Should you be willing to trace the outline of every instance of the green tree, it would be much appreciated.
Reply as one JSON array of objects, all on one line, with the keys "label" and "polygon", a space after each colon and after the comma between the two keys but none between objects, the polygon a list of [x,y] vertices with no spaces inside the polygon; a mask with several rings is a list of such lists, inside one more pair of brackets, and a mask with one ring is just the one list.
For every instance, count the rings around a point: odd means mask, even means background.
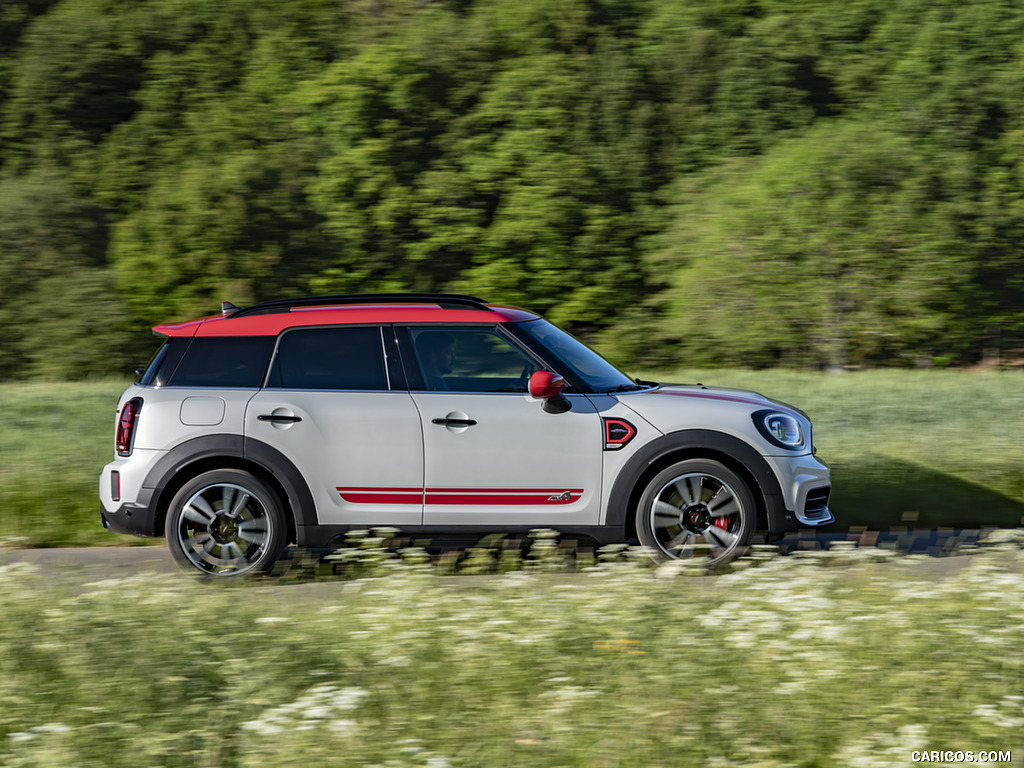
[{"label": "green tree", "polygon": [[303,168],[309,163],[299,147],[284,144],[277,151],[237,150],[216,161],[209,157],[185,162],[173,173],[160,178],[148,192],[142,207],[115,224],[111,247],[118,283],[138,316],[151,322],[210,313],[224,299],[244,303],[301,291],[333,257],[333,251],[318,233],[319,219],[305,205]]},{"label": "green tree", "polygon": [[971,274],[944,199],[963,193],[955,162],[936,169],[905,139],[860,123],[832,123],[778,145],[762,159],[734,163],[712,172],[685,188],[665,250],[653,258],[652,271],[665,275],[672,287],[659,297],[669,340],[678,346],[680,360],[761,366],[781,363],[837,368],[850,364],[929,360],[958,351],[954,320]]},{"label": "green tree", "polygon": [[313,278],[330,263],[335,247],[321,232],[321,220],[307,201],[306,187],[315,174],[316,140],[293,125],[302,116],[292,99],[298,85],[320,69],[341,43],[333,39],[345,26],[335,4],[314,0],[291,4],[284,14],[276,3],[212,3],[205,0],[180,0],[181,21],[173,18],[166,7],[159,8],[168,21],[146,62],[147,79],[135,95],[139,108],[132,118],[116,127],[99,151],[106,169],[96,185],[96,194],[120,214],[114,227],[110,250],[119,283],[138,316],[151,323],[210,311],[223,299],[244,302],[307,291]]},{"label": "green tree", "polygon": [[549,310],[557,321],[585,324],[602,323],[643,288],[634,258],[639,240],[653,229],[652,183],[663,183],[658,158],[656,96],[617,24],[630,24],[599,3],[559,3],[538,0],[481,5],[464,14],[430,8],[417,15],[416,22],[364,47],[358,56],[335,65],[308,90],[309,120],[328,147],[314,195],[331,235],[343,245],[337,261],[317,285],[339,289],[454,288]]},{"label": "green tree", "polygon": [[136,108],[132,94],[142,80],[141,40],[134,34],[134,26],[119,23],[135,4],[123,5],[112,0],[75,0],[57,4],[33,22],[21,35],[0,125],[0,142],[3,146],[2,160],[5,174],[23,173],[40,166],[58,167],[86,175],[95,171],[93,148],[115,125],[131,117]]},{"label": "green tree", "polygon": [[0,181],[0,326],[6,330],[0,336],[0,379],[35,376],[60,379],[123,372],[132,353],[131,338],[132,323],[126,307],[117,296],[110,273],[104,268],[107,233],[105,211],[94,203],[74,196],[56,173],[38,173],[24,179]]},{"label": "green tree", "polygon": [[973,216],[964,218],[972,249],[971,265],[974,272],[972,282],[977,292],[977,300],[971,304],[967,319],[975,336],[981,339],[985,355],[990,358],[1007,354],[1019,356],[1024,348],[1024,249],[1024,170],[1024,129],[1019,127],[1002,134],[997,145],[999,153],[996,162],[985,169],[981,196]]},{"label": "green tree", "polygon": [[13,65],[14,53],[24,31],[35,18],[46,13],[57,0],[7,0],[0,8],[0,105],[4,102],[12,71],[16,69]]}]

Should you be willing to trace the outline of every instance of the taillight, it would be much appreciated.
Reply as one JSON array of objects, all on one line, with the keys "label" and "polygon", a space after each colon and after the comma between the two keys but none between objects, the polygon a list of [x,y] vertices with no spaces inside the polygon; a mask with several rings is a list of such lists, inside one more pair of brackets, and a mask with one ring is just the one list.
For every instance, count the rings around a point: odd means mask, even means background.
[{"label": "taillight", "polygon": [[116,452],[123,457],[131,454],[135,430],[143,402],[142,398],[136,397],[125,403],[118,419],[116,433]]}]

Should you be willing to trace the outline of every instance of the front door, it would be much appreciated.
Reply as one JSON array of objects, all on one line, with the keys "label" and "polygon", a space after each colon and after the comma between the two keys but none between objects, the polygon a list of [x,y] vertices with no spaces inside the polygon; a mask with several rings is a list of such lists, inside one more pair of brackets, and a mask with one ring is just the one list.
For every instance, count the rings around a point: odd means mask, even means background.
[{"label": "front door", "polygon": [[603,444],[601,420],[592,404],[584,395],[567,393],[572,408],[560,413],[549,412],[527,392],[529,376],[543,365],[496,326],[420,327],[407,328],[407,369],[416,369],[421,377],[411,376],[412,395],[422,422],[425,465],[424,524],[434,526],[478,526],[492,528],[504,526],[559,527],[594,525],[599,521]]}]

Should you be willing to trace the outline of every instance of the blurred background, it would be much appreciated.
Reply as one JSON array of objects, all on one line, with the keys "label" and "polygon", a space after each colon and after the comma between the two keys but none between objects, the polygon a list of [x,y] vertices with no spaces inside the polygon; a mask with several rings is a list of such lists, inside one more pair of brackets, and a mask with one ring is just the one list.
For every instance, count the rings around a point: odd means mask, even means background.
[{"label": "blurred background", "polygon": [[463,291],[535,309],[584,336],[620,364],[791,367],[1006,365],[1024,361],[1023,181],[1024,5],[995,0],[966,3],[905,0],[349,0],[3,0],[0,17],[0,379],[63,379],[123,372],[149,356],[151,324],[215,313],[225,298],[238,304],[305,293],[410,290]]},{"label": "blurred background", "polygon": [[1024,510],[1024,390],[1012,370],[1024,364],[1024,5],[1001,1],[803,0],[63,0],[3,0],[0,4],[0,393],[7,418],[0,439],[0,540],[54,544],[110,542],[95,520],[95,477],[112,450],[113,408],[125,377],[156,350],[151,325],[218,313],[222,299],[241,305],[294,294],[392,291],[457,291],[531,308],[576,333],[634,376],[746,387],[798,404],[815,418],[817,447],[835,469],[834,507],[843,525],[869,528],[1019,526]]}]

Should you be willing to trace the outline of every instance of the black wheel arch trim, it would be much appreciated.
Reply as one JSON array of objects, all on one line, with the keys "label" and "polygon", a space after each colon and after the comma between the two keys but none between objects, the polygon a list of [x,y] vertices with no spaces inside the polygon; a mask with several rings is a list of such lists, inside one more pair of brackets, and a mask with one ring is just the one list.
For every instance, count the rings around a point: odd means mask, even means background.
[{"label": "black wheel arch trim", "polygon": [[751,490],[763,500],[768,532],[791,530],[795,528],[792,515],[785,507],[781,486],[773,470],[756,448],[736,437],[711,430],[694,429],[675,432],[661,436],[641,447],[627,462],[614,481],[610,495],[606,525],[627,528],[631,523],[631,516],[649,478],[663,467],[671,457],[688,458],[725,459],[724,464],[739,470],[757,485]]},{"label": "black wheel arch trim", "polygon": [[174,447],[153,466],[142,484],[143,491],[151,491],[151,522],[155,530],[145,535],[160,536],[161,516],[158,512],[168,504],[173,493],[168,494],[168,489],[181,486],[174,481],[191,465],[221,458],[229,458],[256,465],[268,474],[279,486],[284,496],[282,500],[292,512],[297,536],[301,537],[303,526],[315,525],[317,521],[315,505],[311,491],[301,473],[287,457],[275,448],[255,439],[233,434],[219,434],[199,437],[184,442]]}]

